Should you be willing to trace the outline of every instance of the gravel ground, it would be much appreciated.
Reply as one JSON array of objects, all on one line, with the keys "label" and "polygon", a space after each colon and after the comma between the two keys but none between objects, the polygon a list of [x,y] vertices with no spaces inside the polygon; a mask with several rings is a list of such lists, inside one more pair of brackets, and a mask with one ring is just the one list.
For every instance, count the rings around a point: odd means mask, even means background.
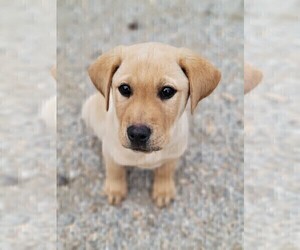
[{"label": "gravel ground", "polygon": [[[5,39],[1,40],[0,56],[2,63],[0,78],[0,98],[1,102],[0,121],[1,154],[0,181],[0,249],[55,249],[57,240],[57,249],[241,249],[243,244],[245,249],[298,249],[300,245],[299,214],[299,130],[298,94],[299,64],[299,5],[296,0],[285,1],[284,6],[270,0],[246,2],[245,31],[245,59],[260,68],[264,74],[263,83],[247,96],[243,98],[243,6],[241,1],[192,1],[162,1],[113,1],[90,2],[72,1],[61,1],[57,4],[58,32],[58,123],[57,144],[53,133],[49,132],[37,118],[41,103],[55,93],[55,85],[50,73],[51,66],[55,64],[56,50],[56,30],[55,1],[1,1],[0,24]],[[120,207],[109,206],[102,192],[104,171],[99,140],[88,132],[80,120],[80,108],[85,99],[95,91],[86,73],[87,66],[102,52],[120,44],[130,44],[147,41],[157,41],[190,48],[204,55],[219,67],[223,74],[222,82],[211,96],[201,103],[195,116],[191,118],[190,145],[179,165],[176,177],[178,195],[175,202],[165,210],[154,207],[149,195],[152,181],[152,173],[134,168],[129,170],[129,195]],[[243,134],[243,116],[245,112],[245,133]],[[57,181],[56,176],[56,145],[57,149]]]},{"label": "gravel ground", "polygon": [[244,166],[245,174],[245,212],[244,216],[245,224],[244,244],[246,249],[299,249],[300,243],[300,223],[299,206],[300,202],[299,145],[299,83],[300,74],[299,70],[300,58],[299,46],[300,38],[300,27],[299,16],[300,6],[299,1],[287,0],[283,6],[279,1],[249,1],[245,7],[247,11],[245,17],[245,59],[251,62],[262,70],[264,75],[263,83],[247,96],[244,103],[245,113],[245,162]]},{"label": "gravel ground", "polygon": [[[241,249],[243,242],[242,234],[243,228],[243,71],[243,5],[241,1],[232,2],[228,0],[216,2],[208,1],[186,1],[183,6],[181,1],[120,1],[107,1],[83,3],[72,1],[58,3],[58,141],[58,237],[58,249]],[[149,195],[152,179],[152,171],[144,171],[134,168],[129,170],[129,195],[120,207],[111,207],[101,192],[105,176],[101,153],[101,142],[87,131],[80,120],[80,110],[85,99],[95,91],[88,77],[86,70],[88,66],[100,53],[120,44],[131,44],[145,41],[157,41],[190,48],[204,55],[220,68],[223,73],[222,82],[212,96],[203,101],[191,121],[191,132],[189,148],[179,164],[176,179],[178,191],[176,201],[167,209],[159,209],[154,206]]]},{"label": "gravel ground", "polygon": [[[244,249],[299,249],[300,244],[299,199],[299,121],[298,102],[299,57],[299,5],[296,0],[285,1],[284,6],[270,0],[246,2],[245,31],[245,59],[260,68],[264,74],[263,83],[243,99],[243,7],[241,1],[200,1],[173,1],[132,1],[101,1],[101,6],[96,2],[67,1],[58,3],[58,98],[57,169],[58,177],[56,181],[56,145],[55,135],[47,130],[37,118],[41,103],[55,93],[55,86],[49,69],[55,63],[56,51],[56,30],[55,1],[28,1],[1,1],[0,20],[2,35],[0,55],[2,63],[0,78],[0,98],[1,102],[0,121],[1,154],[0,177],[0,249],[84,249],[241,249],[244,241]],[[151,171],[129,169],[129,195],[120,207],[109,206],[101,191],[104,179],[100,141],[86,130],[79,118],[81,106],[85,99],[95,91],[86,73],[86,68],[100,53],[120,44],[130,44],[147,41],[157,41],[190,48],[204,55],[217,65],[223,72],[222,83],[211,96],[202,102],[195,116],[191,118],[190,145],[178,168],[176,179],[178,192],[176,201],[167,209],[158,209],[152,203],[149,195],[152,179]],[[245,134],[243,134],[243,104],[245,108]]]},{"label": "gravel ground", "polygon": [[1,1],[0,14],[0,21],[2,38],[0,44],[1,71],[0,78],[0,100],[1,104],[0,117],[1,158],[0,165],[0,249],[6,250],[15,249],[54,249],[56,244],[56,151],[55,136],[47,131],[43,125],[38,119],[39,108],[45,99],[55,94],[55,85],[49,71],[56,59],[56,30],[55,3],[36,1],[31,1],[29,5],[24,1]]}]

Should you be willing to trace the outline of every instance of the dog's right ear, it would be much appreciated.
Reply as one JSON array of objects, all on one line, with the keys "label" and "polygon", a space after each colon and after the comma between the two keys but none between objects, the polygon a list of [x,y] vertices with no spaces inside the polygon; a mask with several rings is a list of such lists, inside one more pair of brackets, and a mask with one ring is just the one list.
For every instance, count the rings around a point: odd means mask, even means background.
[{"label": "dog's right ear", "polygon": [[123,46],[119,46],[105,53],[98,57],[96,61],[89,67],[88,72],[91,79],[91,80],[95,86],[105,98],[106,100],[106,110],[110,109],[109,108],[109,98],[112,79],[113,76],[115,72],[116,72],[122,61],[122,52],[125,48]]}]

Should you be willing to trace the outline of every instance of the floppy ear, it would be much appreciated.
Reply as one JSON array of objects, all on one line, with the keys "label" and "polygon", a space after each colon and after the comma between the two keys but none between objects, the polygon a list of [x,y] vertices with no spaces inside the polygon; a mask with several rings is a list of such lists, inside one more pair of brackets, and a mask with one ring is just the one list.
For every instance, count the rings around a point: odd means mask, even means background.
[{"label": "floppy ear", "polygon": [[250,65],[246,63],[244,65],[244,94],[246,94],[249,92],[258,85],[261,81],[263,77],[263,75],[261,71]]},{"label": "floppy ear", "polygon": [[119,46],[107,52],[98,57],[96,61],[89,67],[88,72],[91,79],[91,80],[95,86],[105,98],[106,100],[106,109],[108,112],[109,106],[109,98],[112,79],[113,76],[116,71],[120,65],[122,60],[122,50],[123,46]]},{"label": "floppy ear", "polygon": [[221,78],[221,74],[219,70],[214,67],[213,65],[203,58],[189,50],[184,48],[179,49],[179,64],[182,69],[186,75],[189,81],[189,91],[191,102],[191,112],[193,113],[199,101],[207,96],[215,89],[219,82]]}]

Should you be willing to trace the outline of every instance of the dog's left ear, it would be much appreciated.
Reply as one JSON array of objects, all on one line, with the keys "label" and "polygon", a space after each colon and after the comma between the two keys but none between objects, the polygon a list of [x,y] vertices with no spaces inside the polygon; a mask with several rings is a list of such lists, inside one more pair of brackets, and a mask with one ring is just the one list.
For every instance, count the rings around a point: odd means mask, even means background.
[{"label": "dog's left ear", "polygon": [[216,87],[220,81],[221,77],[220,71],[216,68],[209,62],[205,59],[196,54],[189,49],[181,48],[179,51],[179,55],[178,62],[183,71],[186,75],[189,81],[189,91],[191,102],[191,112],[193,113],[199,101],[209,95]]},{"label": "dog's left ear", "polygon": [[105,98],[106,100],[106,109],[108,112],[109,106],[109,99],[110,91],[112,80],[112,78],[114,74],[117,70],[121,63],[122,59],[122,52],[124,48],[124,46],[119,46],[103,54],[99,57],[97,59],[89,68],[88,71],[91,80],[95,86]]},{"label": "dog's left ear", "polygon": [[244,94],[246,94],[256,87],[261,81],[263,77],[263,75],[261,71],[250,65],[246,63],[244,65]]}]

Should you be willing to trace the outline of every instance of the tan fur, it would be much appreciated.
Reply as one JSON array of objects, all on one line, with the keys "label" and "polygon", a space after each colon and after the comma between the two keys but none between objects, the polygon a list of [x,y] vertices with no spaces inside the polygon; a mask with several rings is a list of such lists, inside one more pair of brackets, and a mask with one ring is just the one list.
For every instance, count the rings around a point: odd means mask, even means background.
[{"label": "tan fur", "polygon": [[57,77],[56,66],[52,66],[51,70],[51,74],[56,81],[57,79]]},{"label": "tan fur", "polygon": [[174,176],[175,168],[177,163],[177,159],[173,159],[168,161],[167,161],[160,167],[155,169],[154,172],[154,180],[152,193],[152,197],[155,202],[160,208],[169,204],[171,200],[175,198],[176,189],[175,188]]},{"label": "tan fur", "polygon": [[[44,102],[40,111],[40,117],[44,122],[48,128],[49,128],[54,132],[56,132],[56,123],[57,125],[56,118],[57,100],[56,95],[55,95]],[[50,71],[51,71],[51,74],[55,80],[56,80],[56,68],[57,67],[53,66]],[[55,81],[56,84],[57,81]]]},{"label": "tan fur", "polygon": [[121,61],[122,50],[122,46],[120,46],[100,56],[96,61],[96,62],[91,65],[88,70],[90,77],[92,81],[95,86],[106,99],[106,110],[108,110],[109,106],[109,99],[111,83],[112,77],[116,70],[119,65],[120,65]]},{"label": "tan fur", "polygon": [[190,88],[191,108],[191,112],[193,113],[199,101],[209,95],[216,87],[220,81],[221,77],[221,73],[210,63],[206,60],[198,56],[198,55],[187,49],[181,49],[180,53],[179,64],[183,69],[186,73],[189,79]]},{"label": "tan fur", "polygon": [[104,189],[108,197],[108,200],[110,204],[114,205],[118,205],[125,197],[127,193],[126,171],[123,167],[117,164],[109,155],[105,155],[106,175],[106,177]]},{"label": "tan fur", "polygon": [[246,63],[245,62],[244,69],[244,94],[247,94],[261,82],[263,76],[261,71],[250,65]]},{"label": "tan fur", "polygon": [[[94,131],[103,142],[103,150],[106,166],[106,179],[105,190],[110,203],[117,204],[125,197],[127,190],[124,166],[137,166],[142,168],[155,169],[155,176],[152,196],[157,206],[165,206],[175,197],[175,187],[173,175],[177,160],[184,152],[187,146],[188,126],[186,106],[189,96],[191,100],[192,112],[196,107],[198,102],[212,92],[220,80],[220,72],[209,62],[189,50],[156,43],[146,43],[129,46],[120,46],[100,56],[89,68],[90,78],[101,94],[97,94],[90,97],[83,107],[82,116],[85,121]],[[130,149],[130,144],[127,135],[127,127],[133,124],[145,124],[151,128],[152,132],[149,142],[149,153],[137,152]],[[162,101],[158,97],[158,92],[164,86],[171,86],[178,91],[171,99]],[[134,93],[128,98],[121,95],[118,88],[123,82],[129,85]]]}]

